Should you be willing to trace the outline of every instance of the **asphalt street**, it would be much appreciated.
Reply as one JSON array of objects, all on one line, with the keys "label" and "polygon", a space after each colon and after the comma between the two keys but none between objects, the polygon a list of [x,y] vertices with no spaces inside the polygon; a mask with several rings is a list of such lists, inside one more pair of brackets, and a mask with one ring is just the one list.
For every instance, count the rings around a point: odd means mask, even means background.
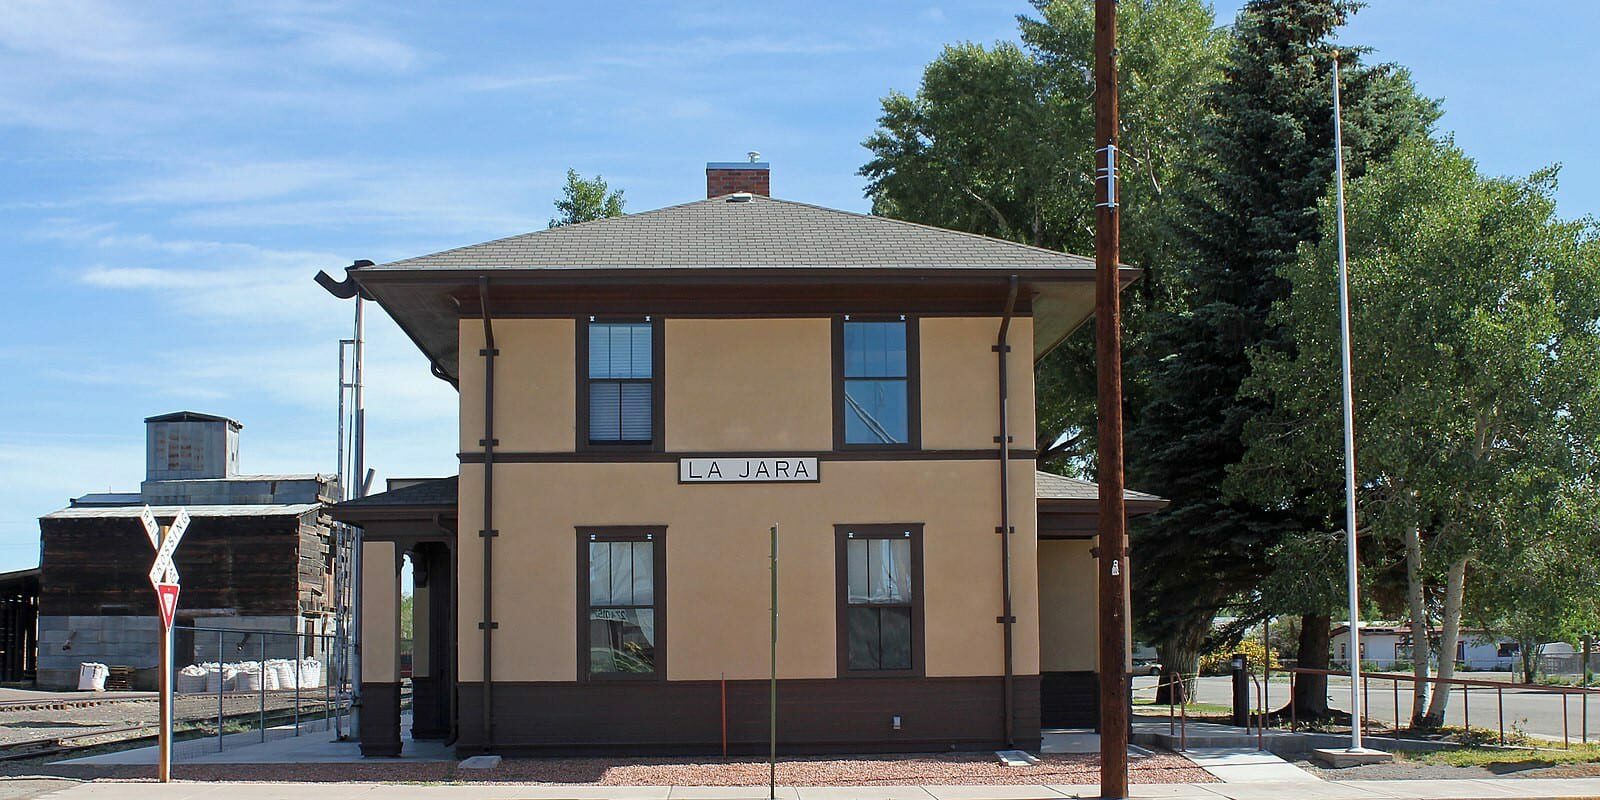
[{"label": "asphalt street", "polygon": [[[1464,697],[1462,688],[1454,687],[1446,716],[1447,725],[1463,725],[1469,717],[1472,727],[1495,729],[1500,723],[1503,703],[1503,719],[1507,732],[1516,729],[1531,735],[1560,740],[1565,729],[1573,742],[1582,741],[1584,727],[1584,705],[1580,696],[1525,692],[1511,688],[1472,687]],[[1368,718],[1392,725],[1396,718],[1396,698],[1393,681],[1373,679],[1368,682],[1366,702]],[[1232,705],[1232,684],[1230,676],[1200,677],[1195,699],[1199,702]],[[1351,708],[1348,678],[1331,678],[1329,688],[1330,705],[1345,712]],[[1287,679],[1275,678],[1263,688],[1269,709],[1287,704],[1290,688]],[[1600,742],[1600,694],[1590,695],[1587,704],[1588,741]],[[1135,698],[1153,698],[1156,677],[1135,677]],[[1403,722],[1409,714],[1411,697],[1408,684],[1400,683],[1398,698],[1399,717]],[[1258,690],[1252,686],[1252,706]],[[1565,722],[1563,716],[1563,697],[1566,705]],[[1474,672],[1473,680],[1484,676]]]}]

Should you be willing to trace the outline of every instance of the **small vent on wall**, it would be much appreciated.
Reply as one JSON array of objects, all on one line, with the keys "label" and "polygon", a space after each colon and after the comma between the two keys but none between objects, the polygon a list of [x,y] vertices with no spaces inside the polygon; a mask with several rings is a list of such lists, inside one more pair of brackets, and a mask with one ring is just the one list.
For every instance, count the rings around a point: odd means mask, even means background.
[{"label": "small vent on wall", "polygon": [[729,195],[726,202],[735,203],[749,203],[753,198],[753,194],[748,192],[737,192]]}]

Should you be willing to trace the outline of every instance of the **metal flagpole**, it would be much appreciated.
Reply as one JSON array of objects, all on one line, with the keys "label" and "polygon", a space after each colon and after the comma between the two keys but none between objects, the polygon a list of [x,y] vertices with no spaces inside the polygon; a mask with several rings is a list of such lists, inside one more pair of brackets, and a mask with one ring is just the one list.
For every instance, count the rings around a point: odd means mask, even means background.
[{"label": "metal flagpole", "polygon": [[1348,609],[1351,647],[1348,656],[1350,667],[1350,702],[1352,713],[1350,752],[1363,751],[1362,730],[1363,709],[1360,688],[1360,641],[1358,587],[1356,500],[1356,481],[1353,424],[1352,353],[1351,347],[1344,189],[1344,169],[1342,151],[1342,130],[1338,55],[1335,51],[1332,71],[1333,91],[1338,274],[1342,369],[1343,432],[1344,436],[1346,498]]}]

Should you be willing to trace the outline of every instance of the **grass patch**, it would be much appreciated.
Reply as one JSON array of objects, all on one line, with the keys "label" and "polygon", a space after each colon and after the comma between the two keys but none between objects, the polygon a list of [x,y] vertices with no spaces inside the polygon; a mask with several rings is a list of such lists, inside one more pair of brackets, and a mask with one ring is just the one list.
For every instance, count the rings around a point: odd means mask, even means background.
[{"label": "grass patch", "polygon": [[1507,747],[1498,747],[1499,735],[1497,731],[1477,728],[1469,730],[1457,727],[1446,727],[1439,731],[1440,739],[1465,745],[1457,749],[1428,752],[1405,751],[1396,754],[1403,760],[1416,763],[1462,767],[1480,767],[1496,772],[1511,772],[1567,764],[1585,764],[1600,763],[1600,744],[1572,744],[1570,749],[1563,749],[1560,744],[1515,733],[1507,733]]},{"label": "grass patch", "polygon": [[[1194,702],[1181,707],[1187,709],[1187,714],[1191,717],[1231,716],[1232,712],[1231,706],[1220,704]],[[1180,713],[1180,707],[1166,704],[1157,704],[1152,700],[1145,700],[1135,699],[1132,704],[1141,711],[1150,711],[1160,714],[1165,714],[1169,712]]]}]

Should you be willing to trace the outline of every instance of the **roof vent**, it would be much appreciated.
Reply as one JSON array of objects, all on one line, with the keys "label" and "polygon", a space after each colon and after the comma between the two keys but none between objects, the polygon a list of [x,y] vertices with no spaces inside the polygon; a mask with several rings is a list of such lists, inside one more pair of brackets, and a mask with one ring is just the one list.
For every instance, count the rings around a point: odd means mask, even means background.
[{"label": "roof vent", "polygon": [[753,194],[749,192],[736,192],[728,195],[727,202],[734,203],[749,203],[753,198]]}]

